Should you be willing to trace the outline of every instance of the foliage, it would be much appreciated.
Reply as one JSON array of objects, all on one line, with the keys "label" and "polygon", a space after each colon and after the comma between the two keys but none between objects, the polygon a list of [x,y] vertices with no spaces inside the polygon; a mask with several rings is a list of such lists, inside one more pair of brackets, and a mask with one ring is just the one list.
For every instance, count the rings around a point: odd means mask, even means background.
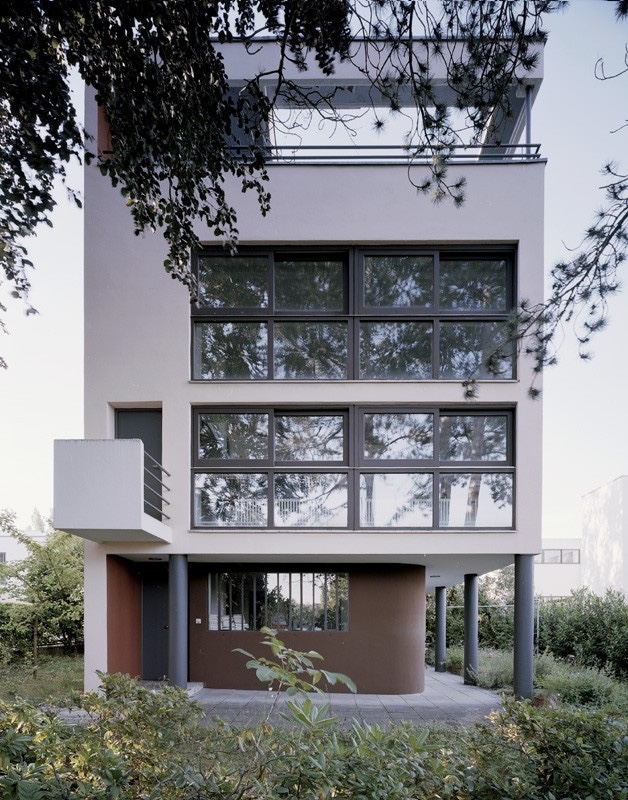
[{"label": "foliage", "polygon": [[30,664],[14,660],[9,663],[0,665],[0,700],[13,701],[20,697],[35,705],[47,703],[57,706],[64,706],[71,703],[83,690],[83,656],[43,655],[39,660],[36,671]]},{"label": "foliage", "polygon": [[[51,224],[54,176],[65,180],[67,162],[81,156],[86,143],[88,162],[98,156],[99,169],[126,197],[136,232],[161,230],[168,245],[167,271],[190,285],[189,252],[199,246],[193,223],[200,222],[233,245],[237,239],[236,212],[225,190],[225,176],[235,176],[243,190],[256,192],[262,214],[268,211],[266,134],[279,121],[274,109],[286,103],[297,111],[285,124],[292,135],[318,118],[349,128],[363,112],[347,113],[335,89],[320,81],[314,90],[298,79],[314,62],[325,77],[333,73],[337,62],[348,59],[368,86],[371,102],[384,108],[373,119],[377,131],[386,125],[386,116],[406,122],[408,156],[428,162],[431,178],[417,180],[417,188],[438,200],[450,196],[459,205],[464,197],[464,180],[448,177],[448,161],[455,146],[467,140],[499,142],[501,124],[511,113],[509,88],[536,64],[535,44],[546,40],[541,18],[564,5],[556,0],[518,0],[509,4],[464,2],[407,3],[396,0],[319,0],[314,4],[290,0],[227,0],[209,5],[201,0],[156,0],[148,4],[75,0],[58,3],[26,0],[3,7],[0,23],[0,262],[15,296],[28,296],[30,263],[22,241],[43,224]],[[95,153],[78,122],[67,84],[72,69],[91,87],[110,125],[112,153]],[[252,74],[240,85],[231,79],[223,49],[237,39],[242,41],[251,55]],[[441,100],[434,75],[444,68],[454,107],[467,111],[462,123]],[[274,54],[262,69],[256,57],[263,37]],[[425,47],[415,45],[417,36],[430,40]],[[465,41],[464,50],[451,45],[456,38]]]},{"label": "foliage", "polygon": [[558,601],[543,603],[540,608],[540,620],[539,641],[540,649],[549,651],[558,658],[571,661],[578,665],[607,670],[618,678],[628,679],[628,604],[623,593],[609,589],[602,597],[584,588],[571,593],[571,597]]},{"label": "foliage", "polygon": [[[358,690],[352,679],[343,674],[315,668],[314,661],[322,660],[322,656],[315,651],[302,652],[288,647],[276,636],[276,632],[266,627],[262,627],[260,632],[265,636],[261,644],[270,647],[272,658],[257,657],[239,647],[234,650],[248,657],[247,669],[254,669],[260,682],[269,684],[269,689],[278,692],[285,691],[289,696],[299,695],[299,701],[286,701],[290,713],[287,718],[292,718],[310,728],[326,727],[336,719],[329,716],[329,704],[315,706],[307,696],[308,692],[324,693],[320,685],[322,679],[329,685],[342,684],[354,693]],[[271,706],[268,719],[273,711]]]},{"label": "foliage", "polygon": [[537,709],[528,704],[511,700],[506,702],[503,711],[492,714],[489,722],[475,726],[470,732],[462,732],[461,750],[466,753],[466,765],[455,774],[457,785],[452,795],[461,800],[482,798],[488,800],[542,798],[557,800],[561,798],[612,798],[619,800],[627,796],[626,776],[628,769],[628,726],[625,720],[611,722],[603,714],[566,709]]},{"label": "foliage", "polygon": [[612,720],[600,713],[568,709],[534,708],[527,703],[508,701],[486,721],[466,728],[395,726],[385,729],[356,723],[350,731],[299,725],[273,728],[266,722],[244,730],[219,723],[203,724],[197,706],[180,690],[166,687],[153,693],[126,676],[103,676],[103,692],[88,694],[79,702],[84,714],[82,724],[70,725],[57,715],[37,709],[26,703],[0,704],[0,793],[6,800],[116,798],[127,800],[180,800],[187,798],[218,798],[248,800],[359,798],[363,800],[432,800],[437,797],[461,800],[567,800],[574,797],[625,800],[628,763],[628,726],[625,719]]},{"label": "foliage", "polygon": [[[479,609],[478,628],[478,637],[480,645],[485,648],[512,649],[514,638],[514,617],[513,613],[514,593],[514,566],[509,566],[483,576],[478,580],[478,605]],[[464,641],[464,590],[463,583],[446,588],[447,617],[446,622],[447,646],[462,646]],[[434,595],[427,595],[426,619],[426,637],[429,645],[433,640],[435,635],[435,614]]]},{"label": "foliage", "polygon": [[[18,602],[29,604],[32,612],[31,641],[35,625],[39,644],[54,644],[61,643],[65,652],[75,651],[83,642],[83,549],[81,541],[66,533],[50,529],[43,544],[17,530],[15,523],[15,516],[12,512],[0,511],[0,529],[20,541],[28,551],[27,557],[21,560],[1,565],[0,573],[7,581],[7,592]],[[12,639],[15,646],[22,648],[28,622],[26,618],[28,612],[8,611],[7,627],[2,627],[3,616],[0,616],[0,635],[9,636],[8,647]],[[20,617],[20,628],[12,632],[9,627],[12,620],[17,621]]]}]

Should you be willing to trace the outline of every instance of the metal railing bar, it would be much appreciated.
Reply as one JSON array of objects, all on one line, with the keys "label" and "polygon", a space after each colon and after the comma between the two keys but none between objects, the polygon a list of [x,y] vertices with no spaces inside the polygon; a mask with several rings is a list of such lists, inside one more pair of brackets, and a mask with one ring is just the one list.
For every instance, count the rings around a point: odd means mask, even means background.
[{"label": "metal railing bar", "polygon": [[151,492],[159,498],[159,500],[168,505],[171,505],[170,501],[165,498],[161,493],[149,486],[145,483],[144,486],[145,490],[147,490]]},{"label": "metal railing bar", "polygon": [[165,474],[169,477],[171,477],[171,473],[170,473],[151,455],[145,451],[144,454],[145,458],[147,458]]},{"label": "metal railing bar", "polygon": [[[150,480],[159,483],[162,487],[168,491],[170,491],[170,487],[161,480],[151,473],[147,467],[144,467],[144,471],[150,478]],[[146,479],[145,484],[146,486]]]},{"label": "metal railing bar", "polygon": [[144,504],[155,510],[162,518],[170,519],[170,516],[160,509],[160,508],[153,504],[149,501],[145,499]]}]

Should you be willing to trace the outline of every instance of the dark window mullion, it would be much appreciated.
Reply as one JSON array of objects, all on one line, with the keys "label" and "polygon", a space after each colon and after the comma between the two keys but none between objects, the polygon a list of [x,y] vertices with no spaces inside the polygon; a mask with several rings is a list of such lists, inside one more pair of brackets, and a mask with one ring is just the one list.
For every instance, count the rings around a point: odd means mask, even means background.
[{"label": "dark window mullion", "polygon": [[267,331],[268,341],[267,345],[268,357],[268,380],[274,380],[274,340],[275,336],[274,331],[275,322],[272,317],[268,319]]},{"label": "dark window mullion", "polygon": [[275,528],[275,470],[271,469],[268,473],[267,484],[268,497],[267,500],[267,528]]},{"label": "dark window mullion", "polygon": [[275,313],[275,252],[271,251],[269,254],[268,267],[269,272],[268,279],[268,284],[269,300],[268,304],[269,308],[269,313],[272,317]]}]

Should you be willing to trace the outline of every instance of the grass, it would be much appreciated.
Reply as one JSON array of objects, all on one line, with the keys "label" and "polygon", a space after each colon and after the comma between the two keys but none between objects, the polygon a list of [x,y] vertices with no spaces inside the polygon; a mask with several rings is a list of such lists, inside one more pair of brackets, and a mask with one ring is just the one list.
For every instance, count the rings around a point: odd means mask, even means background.
[{"label": "grass", "polygon": [[[535,692],[539,699],[553,703],[557,702],[576,707],[599,708],[616,715],[628,717],[628,684],[614,679],[603,671],[559,661],[549,654],[543,654],[535,657]],[[488,649],[481,649],[479,655],[477,681],[478,685],[485,689],[511,691],[513,684],[513,652]],[[463,649],[459,647],[450,647],[447,652],[447,670],[457,674],[462,674],[463,658]]]},{"label": "grass", "polygon": [[63,706],[72,704],[72,698],[83,691],[83,656],[50,656],[42,658],[35,673],[32,665],[23,663],[4,665],[0,665],[0,700],[13,701],[16,697],[20,697],[36,705],[46,703]]}]

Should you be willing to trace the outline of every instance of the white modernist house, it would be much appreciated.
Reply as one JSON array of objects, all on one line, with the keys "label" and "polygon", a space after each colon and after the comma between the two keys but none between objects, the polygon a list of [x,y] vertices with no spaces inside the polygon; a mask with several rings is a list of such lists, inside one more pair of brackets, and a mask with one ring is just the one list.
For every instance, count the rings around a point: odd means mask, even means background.
[{"label": "white modernist house", "polygon": [[[485,365],[502,340],[505,320],[520,299],[540,300],[543,287],[543,160],[529,140],[531,108],[541,82],[542,52],[538,64],[512,92],[513,113],[484,145],[460,153],[452,168],[467,179],[467,202],[460,208],[433,204],[410,184],[405,153],[374,159],[357,151],[339,159],[328,146],[304,159],[282,159],[269,147],[271,213],[261,218],[254,199],[227,182],[238,210],[239,254],[227,256],[210,231],[197,228],[203,249],[190,255],[200,289],[197,303],[161,269],[166,250],[160,235],[135,237],[124,200],[91,165],[85,172],[85,440],[56,442],[55,526],[85,538],[86,686],[97,685],[97,669],[237,689],[257,685],[234,648],[262,651],[260,627],[273,626],[292,647],[322,652],[329,668],[351,674],[361,692],[408,693],[423,689],[425,597],[437,593],[437,662],[444,660],[444,587],[465,581],[466,677],[472,682],[477,660],[477,576],[516,562],[516,669],[518,694],[532,691],[533,561],[541,549],[541,402],[527,397],[533,374],[527,361],[504,351],[494,372]],[[246,78],[252,58],[235,44],[227,52],[231,76]],[[332,79],[344,87],[359,87],[362,76],[341,64]],[[480,379],[477,399],[465,400],[461,382],[472,372]],[[97,134],[98,108],[88,97],[86,127]],[[417,179],[428,170],[419,160],[412,168]],[[255,53],[256,71],[265,54]]]}]

